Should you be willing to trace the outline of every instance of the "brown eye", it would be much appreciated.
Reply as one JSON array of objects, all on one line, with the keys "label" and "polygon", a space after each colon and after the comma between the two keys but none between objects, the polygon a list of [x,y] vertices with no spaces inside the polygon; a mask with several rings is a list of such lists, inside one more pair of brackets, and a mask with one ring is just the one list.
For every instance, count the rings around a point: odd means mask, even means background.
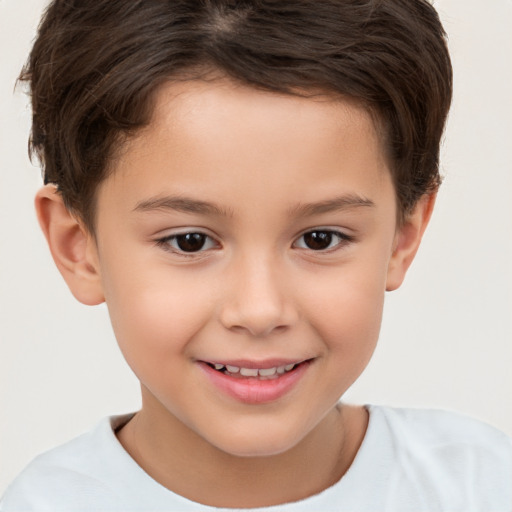
[{"label": "brown eye", "polygon": [[303,235],[304,243],[309,249],[316,250],[324,250],[330,247],[333,239],[333,233],[328,231],[313,231]]},{"label": "brown eye", "polygon": [[294,243],[294,247],[316,251],[325,251],[331,249],[336,249],[338,246],[342,246],[353,241],[353,237],[338,231],[328,230],[319,230],[310,231],[305,233]]},{"label": "brown eye", "polygon": [[170,252],[183,255],[187,254],[200,253],[207,251],[211,249],[219,248],[219,244],[209,235],[199,232],[188,232],[164,237],[156,241],[157,245]]},{"label": "brown eye", "polygon": [[182,235],[178,235],[174,237],[177,248],[184,252],[196,252],[201,250],[204,248],[207,238],[207,236],[201,233],[187,233]]}]

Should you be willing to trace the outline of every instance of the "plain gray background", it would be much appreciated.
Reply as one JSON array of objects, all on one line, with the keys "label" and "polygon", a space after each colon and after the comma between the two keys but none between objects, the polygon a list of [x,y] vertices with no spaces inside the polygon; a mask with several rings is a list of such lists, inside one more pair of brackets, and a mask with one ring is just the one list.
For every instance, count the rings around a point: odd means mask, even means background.
[{"label": "plain gray background", "polygon": [[[416,260],[402,289],[387,296],[380,344],[368,369],[345,397],[351,402],[446,408],[475,416],[512,434],[512,145],[512,2],[508,0],[439,0],[435,2],[449,35],[455,74],[455,97],[443,148],[442,169],[446,178],[439,195],[436,212]],[[10,480],[38,453],[91,428],[102,416],[132,411],[139,407],[138,384],[119,353],[110,327],[105,306],[90,308],[75,302],[54,266],[34,216],[33,195],[41,183],[39,169],[27,160],[27,140],[30,123],[28,100],[21,91],[13,92],[15,79],[28,53],[43,6],[44,0],[0,0],[0,367],[0,495]]]}]

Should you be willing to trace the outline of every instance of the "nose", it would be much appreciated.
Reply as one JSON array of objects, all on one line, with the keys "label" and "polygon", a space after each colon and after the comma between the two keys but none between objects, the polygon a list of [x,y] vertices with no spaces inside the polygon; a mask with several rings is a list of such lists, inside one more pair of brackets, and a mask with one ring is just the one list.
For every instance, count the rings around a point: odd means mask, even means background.
[{"label": "nose", "polygon": [[286,277],[286,273],[273,262],[271,257],[262,257],[254,256],[238,262],[234,268],[230,269],[228,282],[224,284],[226,291],[220,314],[220,320],[224,327],[230,330],[249,334],[254,337],[264,337],[276,332],[289,329],[298,319],[298,314],[293,299],[293,295]]}]

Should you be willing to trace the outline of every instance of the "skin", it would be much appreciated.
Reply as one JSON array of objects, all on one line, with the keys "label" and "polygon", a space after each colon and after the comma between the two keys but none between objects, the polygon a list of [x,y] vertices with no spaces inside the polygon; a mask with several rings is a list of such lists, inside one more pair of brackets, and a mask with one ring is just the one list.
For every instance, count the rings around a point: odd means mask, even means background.
[{"label": "skin", "polygon": [[[124,356],[141,382],[143,409],[117,434],[120,442],[145,471],[163,485],[192,500],[218,507],[259,507],[297,500],[329,487],[346,473],[364,437],[368,421],[366,409],[339,404],[339,399],[366,367],[378,339],[385,291],[398,288],[417,250],[433,206],[433,196],[425,196],[402,225],[397,227],[396,199],[384,150],[369,114],[349,101],[324,97],[312,99],[262,92],[223,80],[166,85],[158,92],[152,123],[126,145],[110,176],[99,186],[94,237],[65,208],[53,186],[44,187],[35,199],[39,218],[57,265],[77,299],[86,304],[107,303],[116,336]],[[257,364],[272,359],[310,362],[293,389],[269,403],[249,404],[222,393],[206,376],[200,361],[219,362],[242,359]],[[173,236],[199,232],[208,236],[201,251],[183,254]],[[314,231],[331,232],[331,243],[326,249],[312,250],[303,234]],[[204,209],[204,202],[214,203],[215,208]]]}]

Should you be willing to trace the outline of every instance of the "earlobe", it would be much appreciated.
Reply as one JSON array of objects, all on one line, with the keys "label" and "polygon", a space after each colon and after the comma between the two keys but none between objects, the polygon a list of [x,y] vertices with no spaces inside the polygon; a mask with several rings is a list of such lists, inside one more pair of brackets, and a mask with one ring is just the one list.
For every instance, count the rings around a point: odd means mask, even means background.
[{"label": "earlobe", "polygon": [[95,305],[104,302],[104,298],[95,241],[92,236],[65,206],[61,196],[54,185],[47,185],[40,189],[35,198],[35,205],[39,223],[48,243],[53,258],[59,270],[75,298],[86,305]]},{"label": "earlobe", "polygon": [[412,212],[397,231],[395,238],[393,252],[388,267],[386,286],[386,291],[392,291],[400,287],[405,277],[406,273],[414,258],[418,249],[425,230],[431,217],[436,198],[436,194],[425,194],[418,202]]}]

